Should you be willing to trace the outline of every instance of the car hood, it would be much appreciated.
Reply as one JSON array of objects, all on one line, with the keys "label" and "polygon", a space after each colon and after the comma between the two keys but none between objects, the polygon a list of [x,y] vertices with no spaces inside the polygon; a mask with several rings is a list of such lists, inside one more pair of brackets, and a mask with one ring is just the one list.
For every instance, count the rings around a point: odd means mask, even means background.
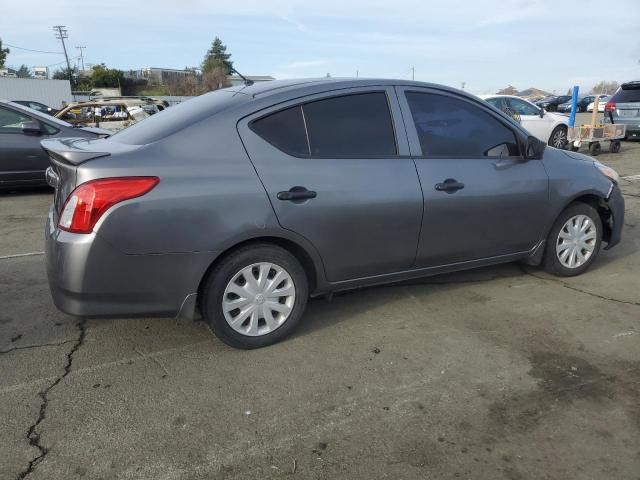
[{"label": "car hood", "polygon": [[561,150],[565,155],[572,159],[588,162],[593,163],[595,159],[591,157],[577,152],[573,152],[566,150]]}]

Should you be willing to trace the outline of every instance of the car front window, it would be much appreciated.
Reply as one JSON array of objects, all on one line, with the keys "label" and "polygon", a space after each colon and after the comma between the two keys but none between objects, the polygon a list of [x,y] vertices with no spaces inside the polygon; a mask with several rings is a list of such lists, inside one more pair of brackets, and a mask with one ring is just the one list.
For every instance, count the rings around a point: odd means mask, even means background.
[{"label": "car front window", "polygon": [[35,117],[43,122],[66,127],[71,127],[71,124],[60,119],[49,115],[43,114],[39,112],[20,105],[16,103],[10,103],[11,106],[17,110],[23,110],[24,114],[33,117]]},{"label": "car front window", "polygon": [[1,107],[0,108],[0,133],[18,133],[22,131],[22,123],[31,121],[30,117],[17,111]]}]

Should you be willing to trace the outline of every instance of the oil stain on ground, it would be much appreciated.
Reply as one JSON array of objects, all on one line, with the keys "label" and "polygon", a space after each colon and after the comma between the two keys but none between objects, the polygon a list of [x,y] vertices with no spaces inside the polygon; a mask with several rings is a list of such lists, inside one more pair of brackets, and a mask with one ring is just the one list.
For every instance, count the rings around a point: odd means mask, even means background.
[{"label": "oil stain on ground", "polygon": [[578,400],[601,403],[613,400],[624,405],[627,414],[640,430],[640,363],[616,362],[613,368],[604,371],[580,357],[554,352],[538,351],[532,353],[529,358],[531,365],[529,375],[537,380],[537,390],[500,399],[491,404],[489,408],[489,419],[492,425],[498,429],[521,433],[533,429],[551,412],[565,407]]}]

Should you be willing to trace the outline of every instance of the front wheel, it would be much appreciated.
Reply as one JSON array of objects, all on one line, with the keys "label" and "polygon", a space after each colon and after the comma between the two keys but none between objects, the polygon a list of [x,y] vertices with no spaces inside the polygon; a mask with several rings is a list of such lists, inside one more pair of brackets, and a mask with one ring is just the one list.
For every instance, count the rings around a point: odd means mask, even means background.
[{"label": "front wheel", "polygon": [[292,333],[301,321],[306,306],[308,295],[308,282],[305,272],[297,259],[289,252],[277,246],[269,244],[254,244],[242,248],[223,259],[209,275],[201,292],[203,296],[201,305],[204,317],[217,337],[230,346],[247,349],[263,347],[276,343]]},{"label": "front wheel", "polygon": [[563,125],[558,125],[552,132],[548,142],[549,145],[559,149],[564,149],[567,143],[567,128]]},{"label": "front wheel", "polygon": [[597,257],[600,249],[602,238],[602,222],[598,213],[593,207],[585,203],[579,202],[571,205],[564,210],[556,220],[547,238],[543,266],[548,273],[564,277],[579,275],[585,271]]}]

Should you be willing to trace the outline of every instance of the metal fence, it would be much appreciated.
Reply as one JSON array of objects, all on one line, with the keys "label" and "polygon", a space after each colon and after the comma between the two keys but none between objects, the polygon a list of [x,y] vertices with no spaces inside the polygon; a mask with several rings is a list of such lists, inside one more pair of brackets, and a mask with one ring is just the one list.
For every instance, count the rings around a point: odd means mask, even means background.
[{"label": "metal fence", "polygon": [[68,102],[73,99],[69,80],[56,80],[0,77],[0,99],[11,100],[27,100],[39,102],[54,108],[60,108],[63,101]]}]

